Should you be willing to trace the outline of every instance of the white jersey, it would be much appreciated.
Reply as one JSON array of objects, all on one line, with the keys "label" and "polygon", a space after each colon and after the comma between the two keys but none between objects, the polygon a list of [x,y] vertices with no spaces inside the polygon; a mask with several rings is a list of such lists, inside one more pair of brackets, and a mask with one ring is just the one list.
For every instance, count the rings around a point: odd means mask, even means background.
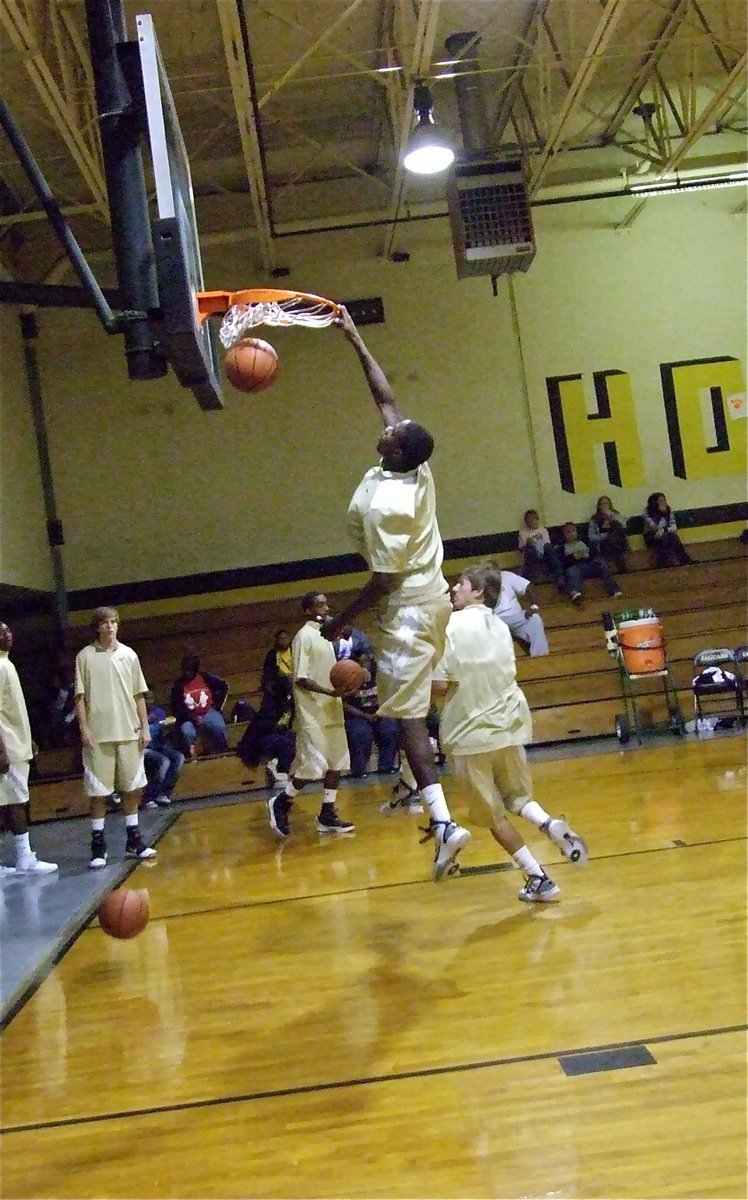
[{"label": "white jersey", "polygon": [[530,585],[529,581],[516,573],[501,569],[501,589],[498,602],[494,610],[495,615],[507,622],[524,618],[524,611],[519,598],[523,596]]},{"label": "white jersey", "polygon": [[[307,678],[321,686],[331,688],[330,671],[336,661],[333,644],[322,636],[318,622],[310,619],[299,629],[292,642],[293,670],[294,681],[299,678]],[[343,726],[343,706],[340,698],[312,692],[294,686],[295,719],[294,726],[296,730],[314,736],[315,732],[338,725]]]},{"label": "white jersey", "polygon": [[367,471],[350,502],[347,518],[349,536],[374,573],[402,576],[400,586],[389,597],[390,602],[406,604],[437,599],[449,589],[442,572],[443,547],[436,516],[435,490],[432,473],[425,462],[413,471],[402,473],[386,470],[380,465]]},{"label": "white jersey", "polygon": [[511,634],[506,624],[485,605],[471,605],[452,614],[447,625],[445,652],[434,673],[434,679],[449,683],[442,712],[440,736],[445,749],[456,756],[483,753],[529,742],[532,736],[531,715],[524,695],[516,681],[516,664]]},{"label": "white jersey", "polygon": [[8,759],[11,763],[19,763],[28,762],[32,757],[32,739],[26,704],[15,665],[10,661],[7,651],[0,651],[0,727],[5,745]]},{"label": "white jersey", "polygon": [[75,669],[75,696],[84,696],[87,722],[95,743],[137,740],[140,734],[141,724],[136,705],[136,697],[146,694],[147,687],[136,651],[118,642],[112,650],[103,649],[97,641],[84,647],[77,655]]}]

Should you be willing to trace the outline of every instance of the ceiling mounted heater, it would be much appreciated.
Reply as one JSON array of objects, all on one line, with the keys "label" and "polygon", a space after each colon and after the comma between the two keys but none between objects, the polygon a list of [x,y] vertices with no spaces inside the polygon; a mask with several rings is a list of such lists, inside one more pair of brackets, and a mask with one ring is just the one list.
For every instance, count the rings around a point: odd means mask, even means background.
[{"label": "ceiling mounted heater", "polygon": [[458,59],[455,68],[455,84],[464,150],[450,169],[447,180],[447,195],[458,278],[485,275],[493,277],[527,270],[536,254],[529,197],[521,159],[502,160],[490,154],[488,123],[481,91],[480,65],[476,56],[480,38],[474,31],[452,34],[445,43],[447,50]]},{"label": "ceiling mounted heater", "polygon": [[529,198],[521,161],[457,164],[452,170],[446,184],[454,250],[458,277],[463,278],[479,275],[497,276],[527,270],[536,254]]}]

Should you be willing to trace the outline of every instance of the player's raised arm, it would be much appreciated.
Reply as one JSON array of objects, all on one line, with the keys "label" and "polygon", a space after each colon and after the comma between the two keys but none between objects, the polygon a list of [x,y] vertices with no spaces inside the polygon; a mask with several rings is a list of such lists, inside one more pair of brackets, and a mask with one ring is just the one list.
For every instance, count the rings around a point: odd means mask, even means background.
[{"label": "player's raised arm", "polygon": [[341,329],[354,348],[360,361],[372,395],[386,427],[393,426],[404,419],[396,405],[391,387],[383,371],[366,346],[352,318],[345,307],[341,307],[339,316],[332,322]]}]

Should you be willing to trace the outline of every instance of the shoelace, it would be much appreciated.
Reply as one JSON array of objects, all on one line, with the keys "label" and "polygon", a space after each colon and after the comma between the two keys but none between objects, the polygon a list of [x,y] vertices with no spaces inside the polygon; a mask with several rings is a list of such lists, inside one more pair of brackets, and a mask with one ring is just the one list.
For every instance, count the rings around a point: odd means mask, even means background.
[{"label": "shoelace", "polygon": [[419,844],[423,844],[435,836],[436,826],[436,822],[431,818],[428,826],[418,826],[419,831],[425,835],[421,838],[419,838]]},{"label": "shoelace", "polygon": [[437,834],[437,828],[442,827],[446,828],[453,823],[449,821],[436,821],[431,817],[428,827],[418,826],[418,829],[425,835],[419,839],[419,844],[423,844],[432,838],[435,838],[438,847],[444,838]]},{"label": "shoelace", "polygon": [[543,875],[525,874],[525,888],[527,891],[532,893],[539,892],[547,876]]}]

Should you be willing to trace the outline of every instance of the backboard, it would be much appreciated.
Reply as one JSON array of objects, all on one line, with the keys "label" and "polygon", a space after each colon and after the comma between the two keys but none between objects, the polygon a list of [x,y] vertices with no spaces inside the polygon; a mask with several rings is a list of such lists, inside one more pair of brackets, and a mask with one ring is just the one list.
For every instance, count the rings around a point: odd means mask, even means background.
[{"label": "backboard", "polygon": [[152,19],[147,13],[136,17],[137,32],[148,132],[156,193],[157,217],[151,221],[159,294],[158,334],[170,363],[182,385],[191,389],[203,409],[221,409],[223,405],[217,367],[215,332],[208,321],[200,323],[195,295],[204,289],[202,266],[189,162],[169,82],[160,52]]}]

